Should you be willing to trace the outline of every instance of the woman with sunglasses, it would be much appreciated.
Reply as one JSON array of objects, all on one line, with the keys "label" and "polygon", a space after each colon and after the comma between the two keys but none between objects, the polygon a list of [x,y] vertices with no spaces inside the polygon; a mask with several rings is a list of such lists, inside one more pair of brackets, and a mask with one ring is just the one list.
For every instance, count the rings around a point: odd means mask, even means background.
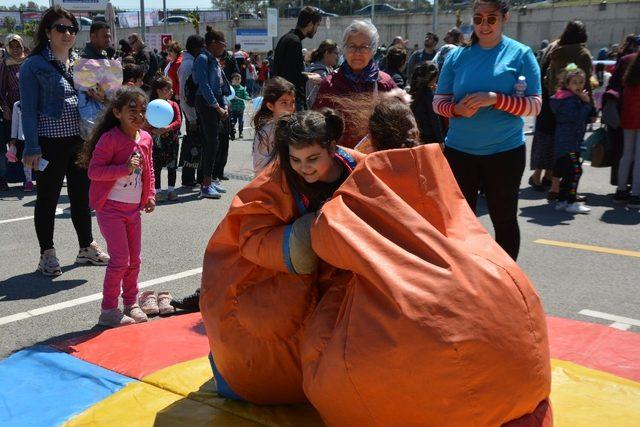
[{"label": "woman with sunglasses", "polygon": [[[475,0],[473,7],[474,32],[469,46],[457,49],[449,54],[441,71],[433,104],[435,112],[450,119],[450,127],[445,142],[445,153],[459,186],[471,208],[475,211],[479,190],[484,187],[489,212],[495,231],[495,240],[515,261],[519,253],[520,235],[517,219],[517,211],[519,187],[525,164],[524,116],[536,116],[540,110],[541,102],[540,70],[532,50],[520,43],[503,35],[503,27],[509,19],[509,7],[506,0]],[[524,76],[527,86],[523,94],[515,90],[520,76]]]},{"label": "woman with sunglasses", "polygon": [[88,195],[89,181],[86,170],[79,167],[76,163],[83,142],[80,137],[78,103],[78,96],[73,84],[73,66],[75,58],[72,52],[79,26],[75,17],[69,12],[57,6],[47,10],[42,17],[35,38],[36,45],[31,54],[20,68],[20,92],[25,146],[23,158],[24,165],[39,171],[36,176],[37,184],[37,195],[35,209],[35,226],[41,253],[38,270],[48,276],[61,275],[61,268],[55,252],[53,240],[55,213],[64,178],[66,177],[71,208],[72,221],[77,234],[80,249],[75,262],[85,264],[106,265],[109,258],[93,239]]}]

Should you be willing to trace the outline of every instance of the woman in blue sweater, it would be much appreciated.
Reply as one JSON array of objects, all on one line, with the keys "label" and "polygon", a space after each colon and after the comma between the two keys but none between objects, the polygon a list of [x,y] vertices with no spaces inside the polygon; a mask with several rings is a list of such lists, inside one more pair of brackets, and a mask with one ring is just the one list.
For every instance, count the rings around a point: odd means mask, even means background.
[{"label": "woman in blue sweater", "polygon": [[[503,26],[509,21],[509,8],[506,0],[475,0],[473,7],[474,32],[469,46],[457,48],[448,55],[440,75],[433,105],[437,113],[450,119],[450,126],[445,142],[445,153],[457,181],[471,208],[475,211],[479,189],[484,187],[489,212],[495,231],[495,239],[506,252],[515,260],[519,252],[520,236],[517,218],[518,192],[525,165],[524,116],[537,116],[541,103],[540,70],[532,50],[528,47],[503,35]],[[515,89],[520,75],[525,78],[526,88]]]}]

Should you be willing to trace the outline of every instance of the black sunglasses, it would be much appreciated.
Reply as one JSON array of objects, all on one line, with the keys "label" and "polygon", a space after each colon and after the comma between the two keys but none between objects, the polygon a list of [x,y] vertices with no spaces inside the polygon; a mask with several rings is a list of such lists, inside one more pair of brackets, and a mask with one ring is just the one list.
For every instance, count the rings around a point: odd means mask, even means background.
[{"label": "black sunglasses", "polygon": [[55,29],[58,33],[63,34],[67,32],[72,35],[76,35],[79,31],[77,27],[73,26],[69,26],[61,24],[55,24],[50,27],[50,29]]}]

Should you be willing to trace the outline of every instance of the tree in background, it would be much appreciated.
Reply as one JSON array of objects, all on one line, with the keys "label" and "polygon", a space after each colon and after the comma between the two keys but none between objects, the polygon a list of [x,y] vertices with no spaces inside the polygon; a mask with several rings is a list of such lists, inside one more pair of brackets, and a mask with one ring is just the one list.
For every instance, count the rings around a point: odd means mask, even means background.
[{"label": "tree in background", "polygon": [[7,16],[6,16],[3,21],[3,26],[8,33],[13,33],[15,30],[16,25],[16,21],[13,17]]},{"label": "tree in background", "polygon": [[187,14],[187,16],[190,20],[193,27],[196,33],[196,34],[200,35],[200,17],[198,13],[193,11]]}]

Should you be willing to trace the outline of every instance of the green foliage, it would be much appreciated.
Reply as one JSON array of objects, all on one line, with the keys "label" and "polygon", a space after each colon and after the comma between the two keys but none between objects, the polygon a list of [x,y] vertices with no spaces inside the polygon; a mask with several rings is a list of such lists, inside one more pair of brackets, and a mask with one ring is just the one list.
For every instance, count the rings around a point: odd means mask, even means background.
[{"label": "green foliage", "polygon": [[12,17],[8,16],[6,16],[3,21],[3,26],[6,30],[9,33],[13,33],[15,29],[16,24],[16,20]]},{"label": "green foliage", "polygon": [[187,16],[191,21],[191,23],[195,31],[199,36],[200,32],[200,17],[198,13],[193,11],[187,14]]}]

